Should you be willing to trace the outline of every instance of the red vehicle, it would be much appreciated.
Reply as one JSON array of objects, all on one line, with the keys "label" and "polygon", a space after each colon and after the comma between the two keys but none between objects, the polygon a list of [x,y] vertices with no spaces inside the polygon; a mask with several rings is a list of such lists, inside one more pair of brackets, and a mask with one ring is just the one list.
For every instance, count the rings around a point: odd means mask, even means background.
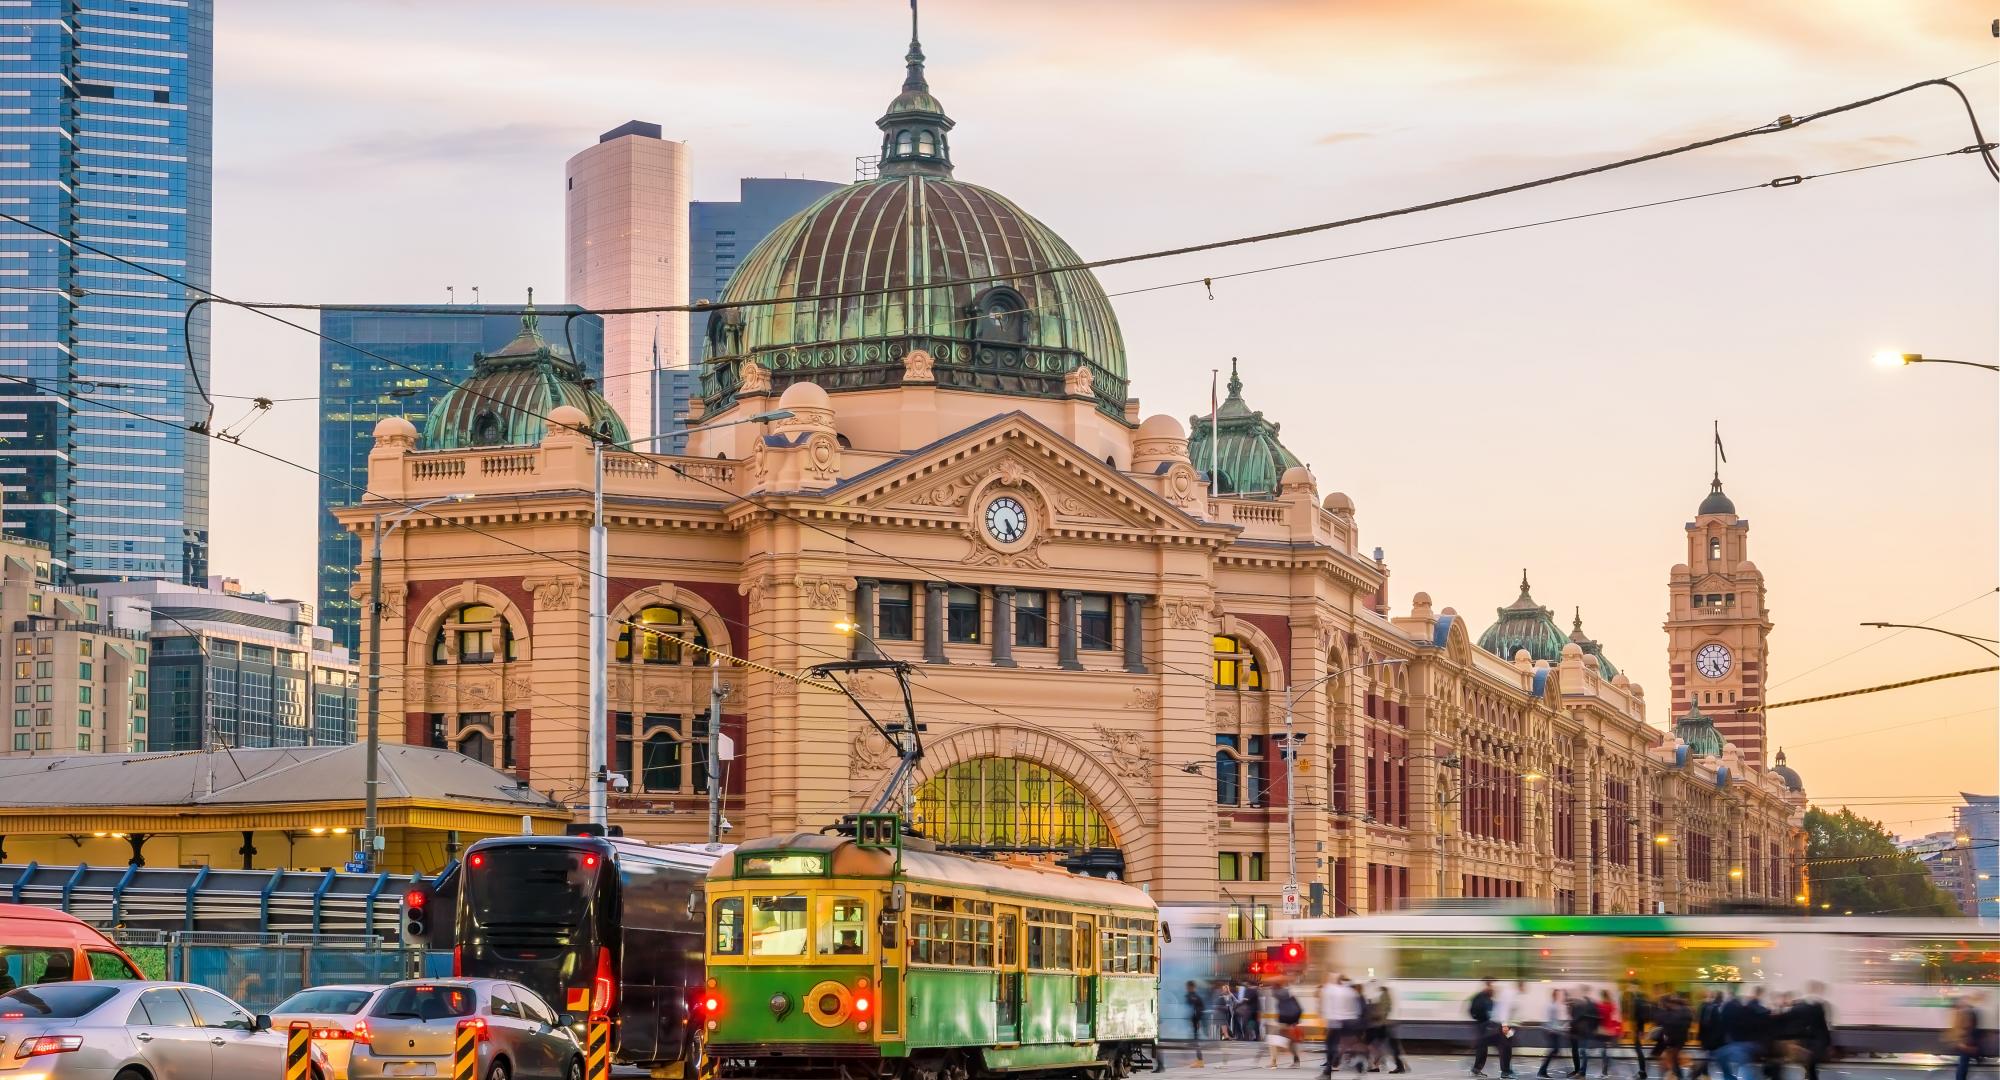
[{"label": "red vehicle", "polygon": [[64,912],[36,906],[0,903],[0,994],[20,986],[80,980],[137,980],[145,978],[129,957],[91,926]]}]

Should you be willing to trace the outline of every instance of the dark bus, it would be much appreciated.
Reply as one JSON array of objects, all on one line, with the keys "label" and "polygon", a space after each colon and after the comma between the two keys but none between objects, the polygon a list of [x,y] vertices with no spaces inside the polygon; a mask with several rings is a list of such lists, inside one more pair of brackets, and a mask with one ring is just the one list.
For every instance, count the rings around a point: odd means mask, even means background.
[{"label": "dark bus", "polygon": [[453,965],[455,976],[508,979],[530,987],[556,1008],[578,1019],[601,1014],[613,1020],[613,1058],[621,1064],[655,1067],[687,1060],[700,1028],[689,1021],[705,985],[702,892],[707,870],[731,850],[729,846],[653,845],[596,836],[523,836],[483,839],[466,850],[460,868]]}]

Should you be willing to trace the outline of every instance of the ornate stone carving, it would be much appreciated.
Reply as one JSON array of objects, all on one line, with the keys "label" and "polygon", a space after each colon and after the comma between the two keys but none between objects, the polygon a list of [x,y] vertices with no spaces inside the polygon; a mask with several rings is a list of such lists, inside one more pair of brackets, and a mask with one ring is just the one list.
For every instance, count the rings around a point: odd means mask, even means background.
[{"label": "ornate stone carving", "polygon": [[774,577],[765,575],[740,583],[738,589],[739,594],[745,596],[748,610],[754,613],[762,610],[766,605],[776,584]]},{"label": "ornate stone carving", "polygon": [[1168,620],[1169,625],[1174,629],[1187,630],[1195,629],[1200,626],[1208,615],[1208,607],[1198,600],[1187,598],[1175,598],[1164,601],[1162,609]]},{"label": "ornate stone carving", "polygon": [[1021,463],[1011,457],[1001,459],[997,466],[998,484],[1005,486],[1019,486],[1027,474]]},{"label": "ornate stone carving", "polygon": [[1119,777],[1129,780],[1147,780],[1151,779],[1154,763],[1153,751],[1147,744],[1145,735],[1138,731],[1107,728],[1102,725],[1094,725],[1094,730],[1105,751],[1110,768]]},{"label": "ornate stone carving", "polygon": [[430,685],[425,696],[426,704],[433,706],[448,706],[455,702],[457,695],[457,687],[449,681],[440,681]]},{"label": "ornate stone carving", "polygon": [[533,696],[533,683],[529,675],[511,675],[504,680],[504,691],[507,697],[523,704]]},{"label": "ornate stone carving", "polygon": [[1193,512],[1200,508],[1205,492],[1199,474],[1188,464],[1181,462],[1170,467],[1163,483],[1163,496],[1184,512]]},{"label": "ornate stone carving", "polygon": [[851,610],[847,595],[853,584],[852,579],[814,578],[798,577],[793,581],[798,590],[801,604],[808,609],[841,612]]},{"label": "ornate stone carving", "polygon": [[469,707],[491,705],[497,700],[499,691],[498,679],[479,679],[481,680],[462,682],[460,689],[460,694],[464,704]]},{"label": "ornate stone carving", "polygon": [[885,701],[890,699],[890,694],[884,678],[866,674],[858,674],[849,679],[846,685],[855,698],[871,701]]},{"label": "ornate stone carving", "polygon": [[1087,514],[1090,510],[1087,506],[1068,492],[1059,492],[1056,496],[1054,501],[1057,512],[1065,515],[1076,516]]},{"label": "ornate stone carving", "polygon": [[894,752],[872,728],[864,726],[855,731],[851,738],[849,764],[851,776],[879,774],[887,770],[894,757]]},{"label": "ornate stone carving", "polygon": [[1040,533],[1025,547],[1017,551],[1006,551],[996,550],[987,543],[983,533],[969,542],[969,551],[962,564],[972,566],[1000,566],[1014,568],[1049,569],[1049,564],[1038,552],[1045,538]]},{"label": "ornate stone carving", "polygon": [[536,611],[555,611],[568,609],[571,605],[577,590],[574,582],[567,579],[549,579],[536,584],[533,590],[534,603]]},{"label": "ornate stone carving", "polygon": [[1124,705],[1126,709],[1152,712],[1157,710],[1162,696],[1159,691],[1141,687],[1134,687],[1132,700]]},{"label": "ornate stone carving", "polygon": [[739,395],[768,394],[772,388],[770,371],[754,360],[743,360],[739,366]]},{"label": "ornate stone carving", "polygon": [[993,469],[989,467],[968,472],[912,496],[908,501],[914,505],[947,508],[962,506],[975,486],[993,473]]},{"label": "ornate stone carving", "polygon": [[1093,393],[1094,377],[1090,368],[1080,364],[1065,376],[1065,392],[1072,396],[1090,397]]},{"label": "ornate stone carving", "polygon": [[840,450],[836,438],[832,435],[822,433],[812,437],[805,450],[804,470],[808,475],[821,480],[837,479],[840,471]]},{"label": "ornate stone carving", "polygon": [[933,356],[925,350],[918,349],[912,351],[904,357],[904,365],[903,382],[908,383],[935,382]]}]

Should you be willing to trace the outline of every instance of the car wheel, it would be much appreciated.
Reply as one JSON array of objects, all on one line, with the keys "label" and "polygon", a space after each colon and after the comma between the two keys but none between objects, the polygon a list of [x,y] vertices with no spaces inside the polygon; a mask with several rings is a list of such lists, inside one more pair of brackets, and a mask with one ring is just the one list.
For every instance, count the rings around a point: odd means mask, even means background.
[{"label": "car wheel", "polygon": [[510,1074],[507,1064],[504,1060],[495,1060],[486,1075],[487,1080],[509,1080]]},{"label": "car wheel", "polygon": [[584,1080],[585,1074],[585,1063],[580,1059],[572,1059],[566,1074],[568,1080]]},{"label": "car wheel", "polygon": [[137,1069],[127,1068],[122,1070],[116,1075],[115,1080],[145,1080],[145,1075]]}]

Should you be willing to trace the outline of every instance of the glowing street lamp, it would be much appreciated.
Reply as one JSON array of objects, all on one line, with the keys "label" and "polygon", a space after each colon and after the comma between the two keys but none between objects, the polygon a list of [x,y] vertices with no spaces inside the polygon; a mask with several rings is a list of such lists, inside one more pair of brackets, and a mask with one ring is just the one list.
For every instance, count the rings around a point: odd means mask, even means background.
[{"label": "glowing street lamp", "polygon": [[1885,351],[1875,354],[1875,361],[1878,365],[1886,367],[1898,367],[1921,363],[1937,363],[1978,368],[2000,373],[2000,365],[1927,357],[1919,353],[1901,353],[1890,351]]}]

